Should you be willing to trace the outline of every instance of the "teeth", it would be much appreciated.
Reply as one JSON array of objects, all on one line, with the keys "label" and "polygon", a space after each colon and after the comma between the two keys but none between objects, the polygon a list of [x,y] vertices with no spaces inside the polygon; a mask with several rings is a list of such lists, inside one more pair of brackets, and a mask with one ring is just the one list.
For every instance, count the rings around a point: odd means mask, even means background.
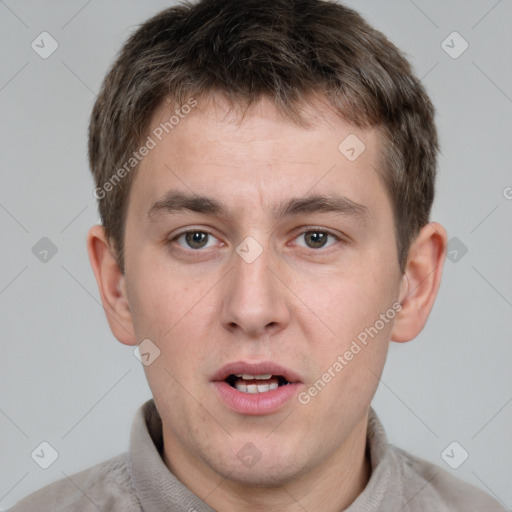
[{"label": "teeth", "polygon": [[[279,378],[274,376],[271,374],[264,374],[254,375],[241,373],[243,374],[235,374],[236,379],[230,382],[238,391],[251,394],[264,393],[279,388]],[[260,381],[262,383],[254,382],[256,381]]]},{"label": "teeth", "polygon": [[251,375],[249,375],[251,374],[235,374],[235,376],[239,378],[243,378],[245,380],[255,380],[253,379],[260,380],[267,380],[271,378],[272,374]]},{"label": "teeth", "polygon": [[238,382],[235,383],[235,388],[239,391],[246,393],[249,391],[247,391],[247,387],[245,384]]},{"label": "teeth", "polygon": [[279,387],[277,383],[265,384],[251,384],[247,385],[237,381],[235,383],[235,387],[238,391],[251,394],[262,393],[268,392],[268,391],[276,389]]},{"label": "teeth", "polygon": [[272,376],[272,374],[264,374],[262,375],[258,375],[254,376],[255,379],[260,380],[267,380],[271,378]]}]

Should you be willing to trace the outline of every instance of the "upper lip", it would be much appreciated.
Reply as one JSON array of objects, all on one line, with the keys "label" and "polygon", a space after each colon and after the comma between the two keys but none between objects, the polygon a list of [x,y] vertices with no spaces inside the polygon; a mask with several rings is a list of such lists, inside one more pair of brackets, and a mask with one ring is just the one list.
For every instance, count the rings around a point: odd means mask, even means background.
[{"label": "upper lip", "polygon": [[283,376],[289,383],[301,382],[300,376],[293,371],[278,364],[267,361],[249,363],[240,361],[236,362],[228,363],[213,375],[212,381],[223,381],[232,374],[240,374],[255,375],[270,374],[276,376]]}]

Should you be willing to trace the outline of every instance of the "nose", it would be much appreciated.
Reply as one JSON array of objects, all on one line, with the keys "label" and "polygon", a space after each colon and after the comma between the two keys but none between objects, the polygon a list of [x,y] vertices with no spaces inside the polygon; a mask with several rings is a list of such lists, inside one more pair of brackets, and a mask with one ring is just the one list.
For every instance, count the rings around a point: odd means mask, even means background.
[{"label": "nose", "polygon": [[224,291],[224,299],[221,311],[221,320],[224,327],[231,332],[253,338],[274,335],[286,328],[290,320],[290,312],[287,300],[286,288],[283,284],[286,280],[273,260],[268,249],[264,249],[257,259],[251,262],[247,261],[237,253],[233,254],[234,268],[228,273]]}]

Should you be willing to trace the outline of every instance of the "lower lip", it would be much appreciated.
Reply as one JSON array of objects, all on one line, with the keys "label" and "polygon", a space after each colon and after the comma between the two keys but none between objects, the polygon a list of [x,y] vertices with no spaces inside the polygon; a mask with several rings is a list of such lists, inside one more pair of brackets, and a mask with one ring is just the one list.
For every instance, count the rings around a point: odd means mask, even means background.
[{"label": "lower lip", "polygon": [[291,383],[263,393],[247,393],[239,391],[224,381],[219,382],[214,382],[214,387],[222,402],[235,412],[247,415],[261,415],[270,414],[277,411],[299,391],[300,383]]}]

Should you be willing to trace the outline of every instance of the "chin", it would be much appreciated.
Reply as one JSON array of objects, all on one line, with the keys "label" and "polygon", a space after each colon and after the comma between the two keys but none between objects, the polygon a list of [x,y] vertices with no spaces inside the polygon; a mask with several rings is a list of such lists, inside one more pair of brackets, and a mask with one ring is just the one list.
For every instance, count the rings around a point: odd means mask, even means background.
[{"label": "chin", "polygon": [[231,467],[231,473],[228,472],[224,477],[245,487],[264,488],[278,488],[288,484],[296,479],[299,473],[287,466],[282,467],[270,466],[262,466],[257,469],[239,468],[233,472]]},{"label": "chin", "polygon": [[258,488],[263,487],[267,488],[280,487],[289,483],[306,471],[306,461],[297,461],[297,454],[279,452],[275,447],[267,446],[263,453],[254,451],[252,461],[249,457],[254,446],[248,442],[242,449],[235,453],[233,458],[215,458],[210,466],[216,473],[221,475],[226,479],[244,486]]}]

